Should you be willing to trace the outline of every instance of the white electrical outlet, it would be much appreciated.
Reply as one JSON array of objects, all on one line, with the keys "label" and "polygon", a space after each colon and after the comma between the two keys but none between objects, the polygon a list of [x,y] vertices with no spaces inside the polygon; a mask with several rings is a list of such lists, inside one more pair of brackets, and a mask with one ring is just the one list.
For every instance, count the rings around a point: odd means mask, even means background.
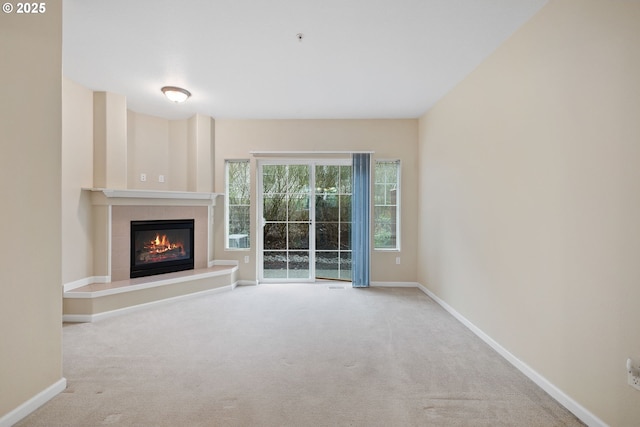
[{"label": "white electrical outlet", "polygon": [[140,176],[140,181],[142,182],[146,182],[147,178],[146,174],[145,173],[141,173]]},{"label": "white electrical outlet", "polygon": [[629,358],[627,362],[628,384],[635,389],[640,390],[640,363]]},{"label": "white electrical outlet", "polygon": [[165,181],[165,176],[163,175],[159,175],[158,178],[158,182],[160,183],[164,183]]},{"label": "white electrical outlet", "polygon": [[249,256],[245,256],[244,258],[244,262],[247,263],[249,263],[250,258]]},{"label": "white electrical outlet", "polygon": [[399,265],[401,264],[401,259],[400,257],[396,257],[396,264]]}]

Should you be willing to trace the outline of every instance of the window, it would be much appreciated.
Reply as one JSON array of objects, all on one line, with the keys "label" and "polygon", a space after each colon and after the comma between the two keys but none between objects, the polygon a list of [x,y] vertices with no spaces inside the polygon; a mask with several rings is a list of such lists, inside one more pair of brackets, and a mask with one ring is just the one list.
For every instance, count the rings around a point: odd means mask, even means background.
[{"label": "window", "polygon": [[226,190],[227,200],[225,212],[226,218],[226,249],[246,249],[250,247],[250,164],[248,160],[228,160],[225,162],[226,182]]},{"label": "window", "polygon": [[399,192],[400,174],[400,160],[393,161],[376,161],[375,166],[374,209],[374,249],[391,250],[399,250],[399,204],[400,196]]}]

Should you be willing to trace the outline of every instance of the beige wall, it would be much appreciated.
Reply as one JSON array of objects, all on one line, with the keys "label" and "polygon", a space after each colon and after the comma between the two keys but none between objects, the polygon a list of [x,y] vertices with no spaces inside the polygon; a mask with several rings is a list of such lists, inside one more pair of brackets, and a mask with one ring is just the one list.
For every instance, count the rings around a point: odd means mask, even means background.
[{"label": "beige wall", "polygon": [[93,232],[92,209],[89,193],[81,191],[82,187],[89,188],[93,186],[93,92],[65,78],[62,87],[62,236],[62,283],[69,283],[89,277],[93,275]]},{"label": "beige wall", "polygon": [[[169,169],[170,158],[169,153],[170,140],[169,127],[169,120],[148,115],[138,113],[128,110],[127,115],[127,131],[128,177],[129,189],[166,190],[170,188],[171,175]],[[142,182],[139,177],[142,173],[146,174],[146,181]],[[159,182],[159,175],[164,175],[164,183]]]},{"label": "beige wall", "polygon": [[168,175],[167,180],[170,191],[183,191],[188,188],[186,171],[187,169],[187,164],[188,148],[187,144],[188,124],[188,120],[173,120],[169,122],[169,156]]},{"label": "beige wall", "polygon": [[0,161],[0,184],[3,201],[0,234],[5,244],[0,245],[0,284],[2,291],[0,302],[0,419],[47,388],[62,381],[61,245],[61,68],[62,24],[61,1],[47,2],[46,14],[35,15],[0,14],[0,51],[2,55],[0,82],[3,99],[0,105],[0,139],[2,146]]},{"label": "beige wall", "polygon": [[420,120],[420,203],[418,280],[452,307],[585,408],[612,426],[640,425],[640,393],[626,384],[625,362],[628,356],[640,360],[640,171],[640,2],[624,1],[578,0],[553,0]]},{"label": "beige wall", "polygon": [[188,146],[187,163],[188,178],[187,179],[187,191],[206,192],[213,192],[214,186],[214,167],[215,122],[212,118],[204,115],[197,114],[188,120],[189,131],[187,141]]},{"label": "beige wall", "polygon": [[122,95],[106,92],[95,92],[93,110],[94,115],[93,120],[94,137],[93,141],[94,147],[94,187],[101,188],[123,189],[128,188],[128,172],[127,121],[126,98]]},{"label": "beige wall", "polygon": [[[215,121],[215,191],[223,193],[225,189],[224,172],[224,159],[250,159],[252,170],[252,218],[250,251],[224,250],[224,222],[223,209],[216,208],[215,228],[216,236],[215,259],[231,259],[240,261],[240,280],[256,280],[255,249],[256,244],[255,201],[256,159],[251,156],[250,151],[358,151],[373,150],[375,159],[400,159],[402,163],[402,225],[401,238],[402,246],[400,252],[373,251],[371,281],[400,282],[416,282],[416,256],[417,244],[415,231],[417,222],[417,143],[418,121],[413,119],[401,120],[219,120]],[[250,255],[250,263],[244,264],[244,255]],[[401,256],[401,265],[395,265],[396,256]],[[219,199],[219,206],[225,202]]]},{"label": "beige wall", "polygon": [[[213,192],[213,166],[214,120],[207,116],[197,115],[185,120],[169,120],[128,110],[127,115],[127,147],[128,189]],[[143,172],[146,176],[146,181],[141,181],[140,176]],[[159,180],[160,174],[164,176],[164,183]]]}]

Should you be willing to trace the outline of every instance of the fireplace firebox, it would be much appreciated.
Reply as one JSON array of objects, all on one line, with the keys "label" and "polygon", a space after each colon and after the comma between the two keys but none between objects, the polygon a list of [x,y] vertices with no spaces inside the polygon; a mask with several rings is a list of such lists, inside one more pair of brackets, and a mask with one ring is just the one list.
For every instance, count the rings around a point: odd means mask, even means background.
[{"label": "fireplace firebox", "polygon": [[134,278],[187,270],[194,268],[194,219],[189,219],[175,220],[131,221],[131,248],[130,277]]}]

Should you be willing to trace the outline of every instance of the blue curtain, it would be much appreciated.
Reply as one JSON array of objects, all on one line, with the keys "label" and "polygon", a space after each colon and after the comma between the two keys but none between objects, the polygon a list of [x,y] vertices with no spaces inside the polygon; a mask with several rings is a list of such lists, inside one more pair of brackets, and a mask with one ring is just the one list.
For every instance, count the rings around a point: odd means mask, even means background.
[{"label": "blue curtain", "polygon": [[352,171],[353,175],[352,190],[352,222],[351,226],[352,242],[352,287],[368,287],[370,283],[370,161],[371,154],[352,154]]}]

